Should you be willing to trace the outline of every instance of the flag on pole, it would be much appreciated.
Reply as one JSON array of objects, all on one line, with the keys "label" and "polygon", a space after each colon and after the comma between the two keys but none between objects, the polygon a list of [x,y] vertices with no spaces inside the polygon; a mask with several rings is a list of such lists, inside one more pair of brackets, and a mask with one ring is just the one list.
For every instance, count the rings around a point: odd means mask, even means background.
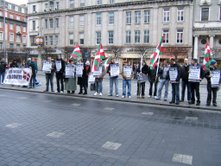
[{"label": "flag on pole", "polygon": [[105,73],[106,73],[109,66],[111,62],[112,58],[113,57],[109,57],[105,60],[104,61],[103,66],[104,64]]},{"label": "flag on pole", "polygon": [[157,46],[155,50],[150,57],[150,68],[153,69],[157,67],[157,62],[159,58],[159,57],[162,53],[162,48],[163,36],[161,36],[160,42]]},{"label": "flag on pole", "polygon": [[80,47],[78,44],[73,51],[70,58],[72,58],[78,61],[81,61],[82,59],[82,54],[80,48]]},{"label": "flag on pole", "polygon": [[103,47],[101,43],[98,45],[98,49],[96,55],[99,55],[101,60],[104,60],[105,59],[105,55]]},{"label": "flag on pole", "polygon": [[100,43],[98,47],[98,49],[95,56],[93,65],[92,72],[100,70],[99,69],[99,67],[103,59],[104,60],[105,59],[105,55],[102,44]]},{"label": "flag on pole", "polygon": [[210,47],[208,43],[206,43],[205,48],[204,54],[203,57],[204,55],[203,64],[203,69],[205,70],[209,68],[210,64],[211,56],[212,56],[212,52]]}]

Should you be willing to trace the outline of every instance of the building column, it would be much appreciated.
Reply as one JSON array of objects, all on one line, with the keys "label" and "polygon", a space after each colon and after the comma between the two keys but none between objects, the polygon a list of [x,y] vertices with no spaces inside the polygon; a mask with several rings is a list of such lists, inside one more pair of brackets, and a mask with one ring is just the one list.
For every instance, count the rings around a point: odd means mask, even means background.
[{"label": "building column", "polygon": [[211,35],[209,36],[210,38],[210,48],[213,48],[214,44],[214,39],[215,35]]},{"label": "building column", "polygon": [[197,59],[198,59],[198,37],[196,34],[194,37],[194,57],[192,58]]}]

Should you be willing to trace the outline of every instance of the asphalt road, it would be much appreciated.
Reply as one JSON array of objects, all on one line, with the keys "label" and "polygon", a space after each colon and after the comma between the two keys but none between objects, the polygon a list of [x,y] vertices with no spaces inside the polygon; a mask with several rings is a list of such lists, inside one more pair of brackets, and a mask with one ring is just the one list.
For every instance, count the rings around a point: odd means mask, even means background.
[{"label": "asphalt road", "polygon": [[22,92],[0,89],[0,166],[24,166],[28,165],[35,166],[109,166],[179,166],[191,165],[198,166],[221,166],[221,116],[220,112],[194,110],[181,108],[162,107],[113,101],[107,101],[96,99],[85,99],[77,97],[51,94]]}]

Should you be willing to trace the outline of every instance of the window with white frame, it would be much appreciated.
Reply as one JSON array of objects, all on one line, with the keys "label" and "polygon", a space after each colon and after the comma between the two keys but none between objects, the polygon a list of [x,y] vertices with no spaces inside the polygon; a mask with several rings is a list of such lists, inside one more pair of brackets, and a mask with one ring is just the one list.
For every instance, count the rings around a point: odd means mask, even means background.
[{"label": "window with white frame", "polygon": [[53,36],[49,36],[49,45],[53,45]]},{"label": "window with white frame", "polygon": [[74,33],[69,33],[69,45],[73,45],[74,43]]},{"label": "window with white frame", "polygon": [[3,28],[3,22],[0,22],[0,28]]},{"label": "window with white frame", "polygon": [[36,11],[36,5],[33,5],[32,8],[32,12],[35,13]]},{"label": "window with white frame", "polygon": [[8,7],[8,9],[12,9],[12,6],[9,2]]},{"label": "window with white frame", "polygon": [[60,6],[59,7],[59,2],[56,2],[56,7],[54,8],[58,10]]},{"label": "window with white frame", "polygon": [[25,27],[23,27],[23,32],[27,32],[27,28]]},{"label": "window with white frame", "polygon": [[9,27],[11,31],[12,30],[14,29],[14,25],[12,24],[11,23]]},{"label": "window with white frame", "polygon": [[58,44],[58,35],[55,35],[54,38],[54,43],[56,47]]},{"label": "window with white frame", "polygon": [[22,38],[22,42],[24,45],[27,41],[26,36],[23,36]]},{"label": "window with white frame", "polygon": [[[15,6],[15,11],[18,11],[18,6]],[[36,10],[36,7],[37,6],[34,5],[35,7],[31,8]]]},{"label": "window with white frame", "polygon": [[131,11],[127,11],[126,14],[126,24],[130,25],[132,21],[132,12]]},{"label": "window with white frame", "polygon": [[110,25],[114,24],[114,12],[110,12],[108,13],[109,19],[109,24],[112,24]]},{"label": "window with white frame", "polygon": [[110,5],[111,4],[115,3],[115,1],[113,0],[109,0]]},{"label": "window with white frame", "polygon": [[14,48],[14,43],[10,43],[9,47],[12,48]]},{"label": "window with white frame", "polygon": [[85,6],[85,0],[80,0],[80,7],[81,7]]},{"label": "window with white frame", "polygon": [[45,21],[45,27],[47,30],[48,26],[48,19],[45,19],[44,23]]},{"label": "window with white frame", "polygon": [[69,16],[69,27],[73,27],[74,25],[74,16]]},{"label": "window with white frame", "polygon": [[10,42],[14,42],[14,33],[10,33],[10,40],[9,38]]},{"label": "window with white frame", "polygon": [[48,36],[45,36],[45,41],[44,39],[45,42],[46,47],[48,44]]},{"label": "window with white frame", "polygon": [[1,10],[0,12],[0,16],[3,16],[3,12]]},{"label": "window with white frame", "polygon": [[45,10],[47,11],[49,7],[47,2],[46,4],[45,2]]},{"label": "window with white frame", "polygon": [[144,43],[149,43],[149,30],[144,30]]},{"label": "window with white frame", "polygon": [[135,30],[135,43],[140,43],[140,30]]},{"label": "window with white frame", "polygon": [[97,25],[101,25],[102,24],[102,20],[101,13],[96,13],[96,23]]},{"label": "window with white frame", "polygon": [[23,8],[21,8],[21,12],[24,13],[25,13],[25,9]]},{"label": "window with white frame", "polygon": [[85,22],[85,16],[84,15],[80,15],[80,26],[84,26]]},{"label": "window with white frame", "polygon": [[59,18],[55,18],[55,28],[59,28]]},{"label": "window with white frame", "polygon": [[5,11],[5,17],[8,17],[8,13],[9,12]]},{"label": "window with white frame", "polygon": [[109,44],[113,44],[114,42],[114,31],[108,31],[108,38]]},{"label": "window with white frame", "polygon": [[141,11],[135,11],[135,24],[141,24]]},{"label": "window with white frame", "polygon": [[32,22],[32,30],[35,31],[36,29],[36,21],[34,19]]},{"label": "window with white frame", "polygon": [[163,31],[163,37],[164,35],[163,39],[163,43],[169,43],[169,31],[170,30],[166,29],[164,30]]},{"label": "window with white frame", "polygon": [[184,20],[184,8],[178,8],[177,13],[177,21],[179,22],[183,22]]},{"label": "window with white frame", "polygon": [[146,24],[150,22],[150,10],[144,10],[144,23]]},{"label": "window with white frame", "polygon": [[83,46],[84,42],[84,32],[82,32],[79,34],[80,44],[82,44]]},{"label": "window with white frame", "polygon": [[3,40],[3,32],[0,32],[0,40]]},{"label": "window with white frame", "polygon": [[9,14],[9,18],[12,19],[14,19],[14,16],[11,14]]},{"label": "window with white frame", "polygon": [[183,29],[177,29],[177,33],[176,37],[177,41],[176,39],[177,43],[178,44],[182,44],[183,42]]},{"label": "window with white frame", "polygon": [[16,35],[16,42],[19,43],[21,42],[21,36],[20,35]]},{"label": "window with white frame", "polygon": [[201,9],[201,21],[208,21],[209,19],[209,8],[208,7],[204,7],[202,8]]},{"label": "window with white frame", "polygon": [[165,8],[164,10],[163,8],[163,22],[169,22],[170,20],[170,12],[169,8]]},{"label": "window with white frame", "polygon": [[221,22],[221,7],[220,5],[219,14],[219,19]]},{"label": "window with white frame", "polygon": [[53,28],[53,19],[51,17],[49,20],[49,28]]},{"label": "window with white frame", "polygon": [[20,16],[17,16],[16,19],[19,20],[21,19]]},{"label": "window with white frame", "polygon": [[96,5],[101,5],[102,4],[102,0],[96,0]]},{"label": "window with white frame", "polygon": [[101,33],[102,32],[98,31],[96,33],[96,43],[99,44],[101,43]]},{"label": "window with white frame", "polygon": [[129,30],[127,31],[126,32],[126,44],[130,44],[131,42],[131,31]]},{"label": "window with white frame", "polygon": [[69,0],[69,6],[70,8],[74,8],[75,6],[75,0]]},{"label": "window with white frame", "polygon": [[0,43],[0,49],[4,48],[3,47],[3,43],[1,41]]},{"label": "window with white frame", "polygon": [[21,27],[18,25],[16,25],[16,33],[19,32],[21,32]]}]

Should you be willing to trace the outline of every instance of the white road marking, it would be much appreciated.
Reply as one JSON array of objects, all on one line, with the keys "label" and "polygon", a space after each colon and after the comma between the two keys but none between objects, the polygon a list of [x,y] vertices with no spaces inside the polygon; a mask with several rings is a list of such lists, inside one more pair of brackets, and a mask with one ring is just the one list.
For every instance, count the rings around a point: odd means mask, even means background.
[{"label": "white road marking", "polygon": [[108,150],[116,150],[123,144],[111,142],[107,141],[106,143],[102,145],[102,148],[104,148]]},{"label": "white road marking", "polygon": [[172,161],[175,162],[182,163],[183,164],[192,165],[193,156],[189,155],[181,154],[176,154],[176,152],[173,156]]},{"label": "white road marking", "polygon": [[108,111],[112,111],[116,108],[106,107],[105,107],[104,110]]},{"label": "white road marking", "polygon": [[65,134],[66,133],[58,132],[54,131],[56,132],[54,132],[47,134],[48,137],[57,138],[59,138]]},{"label": "white road marking", "polygon": [[81,106],[81,104],[80,104],[75,103],[73,104],[71,105],[77,107]]},{"label": "white road marking", "polygon": [[18,123],[14,123],[6,125],[6,127],[11,128],[16,128],[22,125]]},{"label": "white road marking", "polygon": [[142,112],[142,116],[143,115],[153,116],[155,114],[152,112]]},{"label": "white road marking", "polygon": [[25,100],[29,98],[26,97],[18,97],[18,99]]},{"label": "white road marking", "polygon": [[185,120],[190,120],[194,121],[198,120],[198,117],[188,116],[187,117],[186,115]]},{"label": "white road marking", "polygon": [[52,101],[50,100],[45,100],[42,102],[49,103]]}]

